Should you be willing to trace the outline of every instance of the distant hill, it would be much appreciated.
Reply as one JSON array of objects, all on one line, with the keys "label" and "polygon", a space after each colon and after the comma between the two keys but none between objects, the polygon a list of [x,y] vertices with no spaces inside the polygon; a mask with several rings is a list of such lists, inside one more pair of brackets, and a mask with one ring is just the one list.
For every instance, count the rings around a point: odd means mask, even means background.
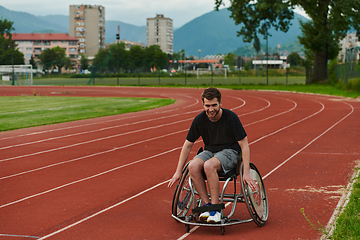
[{"label": "distant hill", "polygon": [[[268,47],[268,51],[270,55],[277,54],[284,55],[286,56],[293,52],[298,52],[300,56],[305,56],[303,50],[303,46],[297,41],[295,41],[284,45],[280,45],[280,49],[273,47]],[[256,51],[252,44],[248,44],[248,45],[241,47],[237,48],[233,53],[237,55],[240,55],[244,57],[252,57],[257,55]],[[259,53],[258,54],[263,56],[266,52],[266,44],[261,44],[261,49]]]},{"label": "distant hill", "polygon": [[[201,56],[213,54],[224,54],[232,52],[241,47],[247,46],[253,43],[244,43],[241,36],[237,38],[237,33],[240,29],[240,25],[236,26],[233,19],[229,18],[231,12],[225,8],[218,11],[212,11],[201,16],[189,22],[174,32],[174,51],[177,52],[181,49],[186,49],[186,55],[191,55],[198,56],[199,48],[201,51]],[[278,44],[283,45],[297,41],[297,36],[302,34],[300,29],[299,18],[303,21],[308,21],[308,19],[296,13],[294,19],[291,21],[292,25],[287,33],[270,29],[270,34],[273,36],[268,38],[268,47],[276,48]],[[261,44],[265,44],[265,40],[260,36],[260,40]]]},{"label": "distant hill", "polygon": [[[224,54],[232,52],[242,56],[256,52],[253,48],[251,43],[244,43],[241,37],[237,37],[237,31],[240,30],[240,26],[236,26],[233,19],[229,18],[231,12],[226,9],[222,9],[218,11],[212,11],[196,18],[179,28],[174,30],[174,52],[178,52],[183,48],[186,52],[186,56],[199,56],[199,50],[201,50],[201,58],[207,55]],[[35,16],[25,12],[12,11],[0,6],[0,17],[14,22],[15,33],[45,33],[49,32],[56,33],[69,33],[69,16],[59,15]],[[120,25],[120,38],[132,41],[146,43],[146,25],[141,27],[118,21],[110,20],[106,20],[106,33],[105,40],[107,44],[115,41],[118,27]],[[297,36],[301,34],[299,19],[306,21],[309,20],[295,13],[295,19],[292,21],[292,25],[287,33],[285,33],[271,29],[270,32],[273,36],[269,38],[268,43],[269,47],[273,49],[271,52],[277,51],[277,45],[281,44],[281,50],[290,50],[286,49],[290,44],[296,45],[294,49],[302,48],[297,43]],[[261,45],[265,44],[265,40],[260,36]]]},{"label": "distant hill", "polygon": [[13,26],[16,30],[13,32],[22,33],[32,33],[30,32],[39,33],[45,33],[49,32],[54,33],[68,33],[68,27],[66,28],[59,22],[50,21],[44,18],[40,18],[25,12],[12,11],[0,6],[0,17],[14,22]]}]

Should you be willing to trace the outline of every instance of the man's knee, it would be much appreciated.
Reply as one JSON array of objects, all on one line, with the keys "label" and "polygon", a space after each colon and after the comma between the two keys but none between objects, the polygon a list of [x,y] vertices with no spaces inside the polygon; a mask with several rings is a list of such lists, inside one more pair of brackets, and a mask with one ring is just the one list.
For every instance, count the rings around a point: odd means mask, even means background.
[{"label": "man's knee", "polygon": [[189,171],[190,175],[198,174],[199,173],[203,171],[204,166],[204,162],[203,160],[199,158],[196,158],[194,159],[190,162],[188,168],[189,166]]},{"label": "man's knee", "polygon": [[216,172],[220,171],[221,169],[221,165],[220,161],[216,158],[212,158],[205,162],[204,167],[204,171],[206,175]]}]

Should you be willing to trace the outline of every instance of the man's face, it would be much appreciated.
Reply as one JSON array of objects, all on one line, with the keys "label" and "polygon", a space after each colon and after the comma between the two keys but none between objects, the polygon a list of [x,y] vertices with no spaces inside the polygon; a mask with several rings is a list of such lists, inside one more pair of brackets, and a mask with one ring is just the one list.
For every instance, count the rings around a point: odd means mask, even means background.
[{"label": "man's face", "polygon": [[208,117],[211,121],[216,121],[221,117],[219,114],[219,113],[221,109],[221,103],[218,102],[217,98],[211,99],[213,100],[209,100],[205,98],[204,99],[204,104],[203,102],[204,108],[204,109]]}]

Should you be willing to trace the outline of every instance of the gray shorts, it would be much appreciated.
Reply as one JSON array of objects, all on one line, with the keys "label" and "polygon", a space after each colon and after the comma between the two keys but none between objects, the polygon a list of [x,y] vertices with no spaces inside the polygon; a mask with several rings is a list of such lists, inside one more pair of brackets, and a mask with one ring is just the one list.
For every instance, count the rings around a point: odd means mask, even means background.
[{"label": "gray shorts", "polygon": [[224,174],[235,168],[236,168],[238,159],[239,159],[239,153],[236,151],[232,149],[225,149],[221,151],[216,153],[215,153],[205,150],[200,153],[193,158],[199,158],[203,160],[204,162],[214,157],[218,159],[220,161]]}]

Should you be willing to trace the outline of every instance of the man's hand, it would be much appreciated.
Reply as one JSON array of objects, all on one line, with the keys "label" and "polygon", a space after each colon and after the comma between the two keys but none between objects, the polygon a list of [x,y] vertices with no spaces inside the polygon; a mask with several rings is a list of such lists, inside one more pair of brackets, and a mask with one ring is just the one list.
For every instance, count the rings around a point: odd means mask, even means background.
[{"label": "man's hand", "polygon": [[258,185],[257,184],[251,177],[249,171],[244,171],[243,178],[244,184],[247,183],[252,190],[252,191],[256,191],[258,189]]},{"label": "man's hand", "polygon": [[179,180],[180,180],[181,176],[182,178],[182,173],[180,172],[175,172],[175,173],[172,178],[171,178],[169,183],[168,186],[168,187],[172,187],[173,184]]}]

